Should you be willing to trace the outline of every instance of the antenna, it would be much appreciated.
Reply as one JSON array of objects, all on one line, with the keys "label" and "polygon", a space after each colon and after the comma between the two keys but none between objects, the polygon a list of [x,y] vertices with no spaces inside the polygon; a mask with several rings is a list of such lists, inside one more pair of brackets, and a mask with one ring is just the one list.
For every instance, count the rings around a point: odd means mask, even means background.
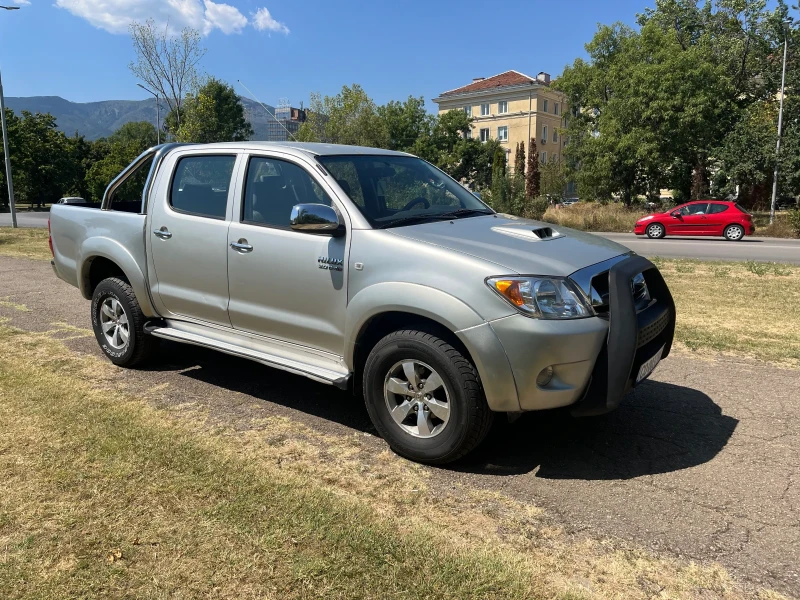
[{"label": "antenna", "polygon": [[244,83],[237,79],[237,81],[253,98],[271,117],[283,127],[291,138],[297,143],[297,140],[290,130],[279,120],[276,117],[259,99],[250,91]]}]

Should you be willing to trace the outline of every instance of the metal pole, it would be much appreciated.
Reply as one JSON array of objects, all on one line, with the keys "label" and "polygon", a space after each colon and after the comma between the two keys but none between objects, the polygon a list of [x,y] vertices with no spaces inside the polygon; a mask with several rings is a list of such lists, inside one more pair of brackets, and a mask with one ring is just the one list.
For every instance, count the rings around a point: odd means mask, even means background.
[{"label": "metal pole", "polygon": [[156,97],[157,117],[157,144],[160,145],[160,110],[159,97],[156,93]]},{"label": "metal pole", "polygon": [[12,227],[17,228],[17,223],[12,174],[9,147],[7,125],[5,111],[4,94],[2,84],[2,78],[0,73],[0,111],[2,124],[3,144],[5,160],[5,165]]},{"label": "metal pole", "polygon": [[774,223],[778,182],[779,160],[782,129],[782,122],[783,104],[785,92],[785,78],[788,43],[788,32],[784,30],[785,36],[782,73],[781,89],[778,128],[778,133],[776,149],[776,161],[773,180],[773,185],[770,216],[770,224]]}]

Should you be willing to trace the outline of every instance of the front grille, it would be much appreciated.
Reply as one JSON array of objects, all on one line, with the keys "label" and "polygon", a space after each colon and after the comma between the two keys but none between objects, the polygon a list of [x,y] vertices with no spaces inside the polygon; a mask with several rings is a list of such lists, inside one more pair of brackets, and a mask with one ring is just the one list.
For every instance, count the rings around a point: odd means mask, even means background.
[{"label": "front grille", "polygon": [[637,349],[642,347],[660,335],[667,325],[669,321],[669,311],[664,310],[661,315],[648,325],[644,326],[639,330],[637,342]]}]

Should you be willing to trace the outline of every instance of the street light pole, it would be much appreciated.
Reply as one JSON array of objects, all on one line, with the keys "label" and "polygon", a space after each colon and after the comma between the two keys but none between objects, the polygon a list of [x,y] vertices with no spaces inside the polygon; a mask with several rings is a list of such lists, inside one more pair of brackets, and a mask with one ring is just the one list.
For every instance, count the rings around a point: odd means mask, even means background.
[{"label": "street light pole", "polygon": [[160,146],[160,112],[159,95],[141,84],[137,82],[137,86],[141,88],[149,93],[155,97],[157,112],[157,123],[156,127],[157,133],[157,142]]},{"label": "street light pole", "polygon": [[[4,151],[6,175],[8,191],[11,219],[13,228],[18,228],[13,187],[13,181],[10,158],[7,127],[5,111],[4,94],[2,84],[2,78],[0,73],[0,120],[2,124],[3,145]],[[7,10],[19,10],[19,7],[0,6],[0,8]]]},{"label": "street light pole", "polygon": [[782,130],[782,119],[785,90],[785,80],[788,44],[788,32],[785,26],[784,31],[785,36],[784,43],[780,104],[779,110],[778,131],[776,150],[776,160],[773,179],[773,184],[770,217],[770,224],[774,223],[776,205],[779,167],[779,160]]}]

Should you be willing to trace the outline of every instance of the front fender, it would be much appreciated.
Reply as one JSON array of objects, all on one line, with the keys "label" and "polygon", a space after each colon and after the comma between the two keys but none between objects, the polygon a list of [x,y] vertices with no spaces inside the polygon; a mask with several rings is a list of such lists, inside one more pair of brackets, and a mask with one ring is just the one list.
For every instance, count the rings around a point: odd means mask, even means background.
[{"label": "front fender", "polygon": [[404,282],[387,282],[372,285],[360,291],[353,297],[348,305],[345,328],[345,362],[351,370],[355,368],[355,345],[359,334],[370,319],[380,314],[390,312],[401,312],[419,315],[437,322],[458,336],[471,355],[482,381],[489,406],[495,411],[518,411],[519,405],[514,378],[506,354],[491,328],[477,312],[457,298],[435,288]]},{"label": "front fender", "polygon": [[91,299],[90,272],[92,260],[98,257],[103,257],[113,262],[123,271],[135,294],[143,313],[150,318],[158,316],[151,302],[148,290],[146,277],[135,258],[123,244],[109,237],[94,236],[85,240],[81,247],[78,262],[81,266],[79,271],[78,286],[84,298]]}]

